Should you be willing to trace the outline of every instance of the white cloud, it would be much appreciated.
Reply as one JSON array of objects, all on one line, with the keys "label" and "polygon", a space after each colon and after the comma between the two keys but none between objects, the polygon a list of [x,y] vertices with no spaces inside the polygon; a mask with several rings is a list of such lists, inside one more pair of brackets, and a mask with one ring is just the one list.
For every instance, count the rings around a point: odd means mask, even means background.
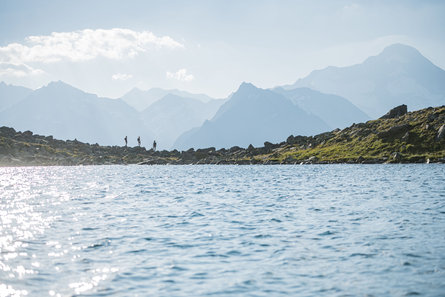
[{"label": "white cloud", "polygon": [[25,64],[0,63],[0,76],[7,76],[20,77],[31,76],[40,75],[46,73],[42,70],[33,68]]},{"label": "white cloud", "polygon": [[77,61],[85,61],[94,59],[98,57],[104,57],[110,59],[121,59],[135,56],[142,52],[152,49],[156,49],[167,48],[172,49],[185,47],[184,45],[167,36],[158,37],[151,32],[147,31],[138,32],[127,29],[114,28],[109,30],[101,29],[94,30],[88,29],[71,32],[54,32],[49,35],[33,36],[27,37],[24,43],[12,43],[0,48],[0,63],[7,63],[20,64],[36,62],[46,63],[57,62],[62,60]]},{"label": "white cloud", "polygon": [[124,81],[132,78],[133,76],[130,74],[117,73],[113,75],[112,74],[112,79],[115,80],[120,80]]},{"label": "white cloud", "polygon": [[183,68],[184,69],[180,69],[176,72],[175,73],[169,72],[166,73],[166,77],[170,79],[175,79],[180,81],[189,82],[193,80],[194,80],[194,76],[191,74],[187,74],[187,69]]}]

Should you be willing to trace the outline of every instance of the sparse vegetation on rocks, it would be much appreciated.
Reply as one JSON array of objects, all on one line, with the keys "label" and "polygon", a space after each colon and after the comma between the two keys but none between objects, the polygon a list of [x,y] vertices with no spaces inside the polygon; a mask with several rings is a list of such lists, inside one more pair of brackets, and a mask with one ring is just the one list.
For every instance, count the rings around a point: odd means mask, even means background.
[{"label": "sparse vegetation on rocks", "polygon": [[286,141],[276,144],[265,142],[263,147],[255,147],[251,145],[247,148],[235,147],[217,150],[214,147],[187,151],[155,151],[139,147],[100,146],[101,145],[83,143],[76,140],[57,140],[50,136],[36,135],[29,131],[19,132],[7,127],[0,127],[0,166],[78,165],[127,164],[143,164],[147,165],[162,164],[315,164],[352,163],[445,163],[445,106],[430,108],[412,112],[406,112],[406,106],[394,111],[379,119],[353,125],[342,130],[337,129],[332,131],[313,136],[289,136]]}]

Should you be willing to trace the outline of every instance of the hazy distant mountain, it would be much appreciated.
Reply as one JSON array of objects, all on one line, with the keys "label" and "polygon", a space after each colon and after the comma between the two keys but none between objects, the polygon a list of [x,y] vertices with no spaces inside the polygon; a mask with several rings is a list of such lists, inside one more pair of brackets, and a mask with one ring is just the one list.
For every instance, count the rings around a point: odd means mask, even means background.
[{"label": "hazy distant mountain", "polygon": [[34,91],[21,101],[0,113],[0,125],[9,126],[21,131],[30,130],[37,134],[50,135],[60,139],[77,139],[85,142],[109,145],[124,145],[124,138],[127,134],[130,145],[135,146],[137,136],[141,136],[144,145],[150,147],[153,140],[152,134],[146,129],[137,112],[120,99],[114,99],[100,98],[95,95],[86,93],[62,82],[53,82],[46,86]]},{"label": "hazy distant mountain", "polygon": [[157,101],[169,94],[180,96],[180,97],[191,98],[198,100],[202,102],[208,102],[214,99],[204,94],[193,94],[188,92],[175,89],[169,90],[162,89],[158,88],[153,88],[145,91],[135,88],[129,92],[122,97],[122,100],[134,108],[139,111],[143,111],[152,104]]},{"label": "hazy distant mountain", "polygon": [[170,149],[176,139],[183,133],[195,127],[201,126],[205,120],[212,118],[218,109],[224,102],[224,100],[212,100],[205,103],[196,99],[183,97],[171,94],[168,94],[148,107],[148,108],[141,112],[141,117],[146,125],[154,134],[159,149]]},{"label": "hazy distant mountain", "polygon": [[0,112],[17,103],[21,100],[25,98],[27,96],[32,92],[32,90],[24,87],[5,84],[4,82],[0,82]]},{"label": "hazy distant mountain", "polygon": [[373,118],[383,115],[392,107],[406,103],[411,111],[430,106],[439,106],[445,104],[445,71],[433,64],[412,47],[400,44],[396,44],[385,48],[381,54],[369,58],[361,64],[354,65],[349,67],[329,67],[325,69],[314,71],[308,76],[285,88],[290,89],[298,87],[306,87],[324,92],[338,95],[346,98]]},{"label": "hazy distant mountain", "polygon": [[329,129],[328,125],[319,118],[308,114],[282,95],[269,90],[260,89],[248,83],[243,83],[240,87],[225,104],[223,104],[216,114],[210,121],[206,121],[201,127],[193,129],[181,135],[173,146],[180,149],[212,147],[213,146],[219,148],[223,147],[228,148],[236,145],[246,147],[250,144],[257,146],[263,145],[264,141],[277,142],[284,141],[290,134],[299,135],[308,135],[318,133]]},{"label": "hazy distant mountain", "polygon": [[346,99],[340,96],[330,94],[326,94],[307,88],[299,88],[288,90],[281,88],[275,88],[273,91],[281,94],[290,99],[295,104],[307,112],[320,118],[330,126],[330,129],[340,128],[344,128],[354,123],[364,122],[370,119],[366,114]]}]

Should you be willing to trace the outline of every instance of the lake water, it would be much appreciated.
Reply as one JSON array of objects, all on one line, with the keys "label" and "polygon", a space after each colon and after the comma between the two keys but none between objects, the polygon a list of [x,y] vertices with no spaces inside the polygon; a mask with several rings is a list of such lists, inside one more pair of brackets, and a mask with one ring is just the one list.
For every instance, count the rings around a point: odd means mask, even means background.
[{"label": "lake water", "polygon": [[111,166],[0,168],[0,296],[237,296],[445,296],[445,166],[438,164],[413,165],[210,166]]}]

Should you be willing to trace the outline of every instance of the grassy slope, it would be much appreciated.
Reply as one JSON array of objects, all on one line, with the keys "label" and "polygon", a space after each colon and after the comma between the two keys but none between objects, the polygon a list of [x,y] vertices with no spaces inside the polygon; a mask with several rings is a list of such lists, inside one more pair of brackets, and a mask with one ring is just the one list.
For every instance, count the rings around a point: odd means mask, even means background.
[{"label": "grassy slope", "polygon": [[[306,160],[313,157],[322,162],[344,162],[355,161],[360,158],[365,161],[380,160],[397,161],[392,158],[394,152],[400,153],[401,161],[416,162],[428,159],[437,160],[445,157],[445,138],[440,141],[436,140],[438,130],[445,121],[445,106],[435,108],[430,108],[412,112],[398,118],[390,119],[379,119],[360,124],[353,125],[340,131],[334,131],[329,134],[331,138],[318,144],[315,139],[309,146],[299,145],[293,145],[281,146],[272,153],[255,157],[261,159],[273,159],[281,162],[285,160]],[[390,128],[405,125],[405,129],[394,133],[387,133]]]}]

